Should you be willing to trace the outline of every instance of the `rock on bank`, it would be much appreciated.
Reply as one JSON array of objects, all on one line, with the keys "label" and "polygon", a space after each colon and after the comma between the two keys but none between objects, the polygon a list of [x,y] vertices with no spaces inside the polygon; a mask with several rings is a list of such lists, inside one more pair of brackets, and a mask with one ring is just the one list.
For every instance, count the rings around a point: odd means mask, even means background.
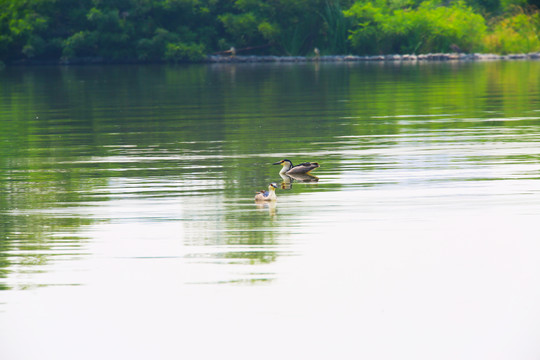
[{"label": "rock on bank", "polygon": [[313,62],[317,61],[324,62],[374,62],[379,61],[383,62],[418,61],[482,61],[505,60],[540,60],[540,52],[536,53],[503,55],[491,54],[472,54],[450,53],[442,53],[411,55],[386,55],[364,56],[347,55],[341,56],[322,56],[318,57],[314,56],[310,57],[296,56],[233,56],[211,55],[206,58],[206,62],[213,63],[290,63]]}]

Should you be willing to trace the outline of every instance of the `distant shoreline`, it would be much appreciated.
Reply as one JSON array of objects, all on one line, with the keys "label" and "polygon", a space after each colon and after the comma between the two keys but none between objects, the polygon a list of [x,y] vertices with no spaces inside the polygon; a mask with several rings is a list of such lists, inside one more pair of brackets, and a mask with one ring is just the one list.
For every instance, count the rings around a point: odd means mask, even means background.
[{"label": "distant shoreline", "polygon": [[427,61],[485,61],[508,60],[540,60],[540,52],[535,53],[502,55],[492,54],[482,54],[440,53],[413,55],[379,55],[367,56],[345,55],[311,57],[299,56],[234,56],[212,55],[207,57],[206,62],[209,63],[296,63],[307,62],[404,62]]},{"label": "distant shoreline", "polygon": [[[398,55],[368,55],[364,56],[350,55],[308,56],[284,56],[262,55],[238,55],[234,56],[220,55],[210,55],[198,62],[181,62],[185,64],[228,64],[251,63],[300,63],[321,62],[328,63],[347,62],[351,63],[358,62],[436,62],[459,61],[489,61],[512,60],[540,60],[540,52],[533,53],[500,55],[496,54],[483,54],[475,53],[471,54],[461,53],[442,53],[422,54],[416,55],[412,54]],[[87,58],[78,58],[55,60],[24,60],[6,64],[8,66],[19,66],[60,65],[66,66],[73,65],[111,65],[115,64],[119,65],[124,64],[140,65],[147,64],[167,64],[167,62],[161,61],[150,62],[131,59],[112,60],[96,57],[89,57]]]}]

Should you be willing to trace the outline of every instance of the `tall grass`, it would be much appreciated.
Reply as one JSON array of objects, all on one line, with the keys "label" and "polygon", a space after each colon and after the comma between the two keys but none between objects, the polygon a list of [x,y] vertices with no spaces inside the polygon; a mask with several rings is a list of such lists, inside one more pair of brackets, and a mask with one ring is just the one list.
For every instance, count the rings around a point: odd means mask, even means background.
[{"label": "tall grass", "polygon": [[484,51],[488,52],[504,54],[515,53],[527,53],[540,51],[540,12],[528,12],[518,7],[515,15],[509,17],[498,19],[492,26],[492,30],[484,37]]},{"label": "tall grass", "polygon": [[348,47],[347,36],[349,28],[348,20],[345,16],[340,4],[338,0],[326,0],[323,11],[319,12],[319,14],[323,20],[324,28],[323,32],[324,44],[324,52],[331,54],[344,54],[348,52]]}]

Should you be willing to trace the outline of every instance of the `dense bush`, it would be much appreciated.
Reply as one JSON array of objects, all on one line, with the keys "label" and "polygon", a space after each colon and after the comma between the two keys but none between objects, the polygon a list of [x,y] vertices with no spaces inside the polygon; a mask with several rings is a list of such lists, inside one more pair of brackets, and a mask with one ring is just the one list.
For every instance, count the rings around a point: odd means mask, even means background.
[{"label": "dense bush", "polygon": [[205,56],[205,49],[203,45],[199,44],[187,44],[180,42],[176,43],[169,43],[166,48],[165,55],[165,59],[174,62],[192,62],[201,61]]},{"label": "dense bush", "polygon": [[486,51],[499,53],[540,51],[539,31],[540,27],[539,14],[532,5],[540,6],[540,0],[273,0],[28,0],[0,0],[0,61],[7,63],[20,60],[57,60],[61,58],[99,57],[110,60],[169,61],[200,61],[207,53],[222,52],[235,46],[238,54],[312,55],[314,48],[320,49],[320,54],[347,54],[414,53],[460,51]]},{"label": "dense bush", "polygon": [[360,53],[411,53],[448,52],[458,48],[464,51],[471,51],[476,50],[481,46],[486,30],[485,21],[483,17],[475,13],[461,1],[445,7],[434,1],[426,1],[413,8],[404,8],[392,9],[385,1],[373,2],[369,1],[362,3],[358,2],[345,12],[346,16],[353,19],[354,26],[349,37],[353,49]]},{"label": "dense bush", "polygon": [[246,0],[236,0],[230,12],[222,14],[218,18],[222,23],[229,38],[233,40],[235,46],[260,46],[266,44],[271,52],[290,55],[301,55],[312,52],[315,46],[330,51],[344,52],[348,49],[344,45],[346,40],[347,32],[341,7],[343,5],[350,5],[351,1],[327,0],[280,0],[268,1]]},{"label": "dense bush", "polygon": [[504,19],[495,23],[492,33],[486,36],[484,51],[505,54],[511,53],[532,52],[540,50],[540,13],[529,14],[523,13],[519,13],[515,15]]}]

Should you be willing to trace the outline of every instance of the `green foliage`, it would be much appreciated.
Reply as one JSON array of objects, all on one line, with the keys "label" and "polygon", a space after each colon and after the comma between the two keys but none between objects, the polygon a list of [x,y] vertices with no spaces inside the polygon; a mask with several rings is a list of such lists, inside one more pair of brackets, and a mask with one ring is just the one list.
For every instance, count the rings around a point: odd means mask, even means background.
[{"label": "green foliage", "polygon": [[349,38],[354,49],[361,53],[413,53],[450,52],[452,47],[458,47],[464,51],[473,51],[480,46],[486,30],[485,20],[482,16],[475,13],[461,1],[455,3],[450,6],[441,6],[435,1],[424,1],[417,8],[391,9],[383,1],[362,3],[358,2],[345,13],[355,24]]},{"label": "green foliage", "polygon": [[459,48],[463,51],[525,52],[538,50],[538,14],[527,5],[540,5],[539,0],[255,0],[0,0],[0,60],[6,63],[24,59],[40,60],[85,57],[99,57],[111,60],[174,61],[189,61],[201,59],[201,51],[215,52],[235,47],[238,53],[268,53],[278,55],[311,55],[316,46],[322,54],[345,54],[351,52],[363,54],[444,52]]},{"label": "green foliage", "polygon": [[277,0],[273,1],[249,0],[236,0],[230,12],[219,16],[227,35],[234,39],[236,47],[269,45],[271,51],[289,55],[304,55],[312,52],[315,46],[327,48],[331,51],[346,51],[347,47],[346,40],[347,32],[346,21],[341,10],[343,5],[349,5],[350,1],[340,0]]},{"label": "green foliage", "polygon": [[266,21],[262,21],[258,26],[257,29],[262,36],[267,40],[269,41],[273,41],[279,37],[280,33],[280,29],[278,25],[276,24],[272,24]]},{"label": "green foliage", "polygon": [[81,57],[92,56],[96,54],[97,43],[95,34],[93,32],[85,31],[81,31],[74,34],[67,39],[65,41],[63,45],[63,56],[68,58],[77,57]]},{"label": "green foliage", "polygon": [[137,55],[140,60],[154,61],[163,59],[165,55],[166,50],[169,43],[173,43],[179,41],[179,36],[166,30],[162,28],[157,28],[154,35],[151,39],[145,38],[138,41],[137,48]]},{"label": "green foliage", "polygon": [[505,54],[511,53],[530,52],[535,52],[540,51],[540,13],[527,14],[522,12],[507,18],[503,18],[494,25],[493,30],[486,38],[484,42],[485,46],[484,51]]},{"label": "green foliage", "polygon": [[320,15],[323,20],[323,42],[317,46],[324,48],[326,53],[333,54],[342,54],[348,51],[347,37],[349,28],[349,24],[345,16],[341,6],[338,1],[326,0],[323,9],[320,13]]},{"label": "green foliage", "polygon": [[237,40],[237,46],[245,46],[254,42],[260,37],[258,26],[259,22],[256,16],[252,13],[248,12],[249,13],[235,14],[227,13],[218,17],[225,27],[225,30]]},{"label": "green foliage", "polygon": [[205,56],[205,47],[201,44],[195,44],[193,43],[189,44],[179,42],[177,43],[171,43],[167,44],[165,54],[165,59],[169,61],[175,62],[195,62],[202,61]]}]

